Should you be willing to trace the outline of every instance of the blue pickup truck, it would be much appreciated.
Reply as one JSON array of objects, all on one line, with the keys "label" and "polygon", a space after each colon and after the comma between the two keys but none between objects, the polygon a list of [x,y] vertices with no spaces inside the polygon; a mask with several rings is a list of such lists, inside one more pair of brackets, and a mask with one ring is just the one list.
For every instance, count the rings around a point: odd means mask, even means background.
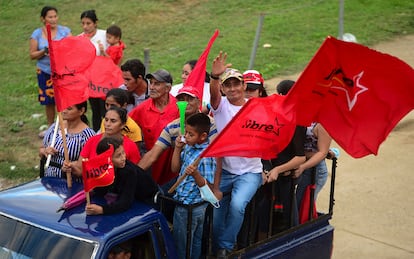
[{"label": "blue pickup truck", "polygon": [[[112,248],[128,240],[132,245],[132,258],[177,258],[169,223],[161,212],[139,202],[134,203],[131,209],[125,212],[112,215],[86,216],[84,204],[63,212],[55,212],[65,200],[83,189],[82,184],[74,183],[72,188],[68,189],[64,179],[44,177],[0,192],[0,258],[80,258],[107,258]],[[332,162],[329,213],[318,213],[318,217],[308,222],[279,233],[271,234],[263,240],[258,241],[253,237],[246,237],[246,245],[230,254],[228,258],[331,258],[334,228],[329,224],[333,212],[336,158]],[[205,258],[214,258],[211,252],[211,239],[207,230],[203,249]],[[255,211],[248,211],[246,215],[255,216]],[[99,200],[91,200],[95,202],[103,202]],[[164,198],[167,203],[169,198]],[[211,221],[207,225],[211,227]]]}]

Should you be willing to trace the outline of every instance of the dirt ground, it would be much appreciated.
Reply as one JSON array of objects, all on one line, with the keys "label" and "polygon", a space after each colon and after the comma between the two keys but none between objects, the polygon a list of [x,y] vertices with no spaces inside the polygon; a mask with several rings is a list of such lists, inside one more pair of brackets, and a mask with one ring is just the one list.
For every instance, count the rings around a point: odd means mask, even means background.
[{"label": "dirt ground", "polygon": [[[341,150],[341,155],[338,161],[335,191],[335,203],[333,217],[331,224],[335,227],[334,240],[333,259],[358,259],[362,258],[389,259],[397,259],[414,258],[414,184],[414,176],[413,172],[414,166],[414,110],[404,117],[380,147],[378,157],[373,155],[358,159],[354,159]],[[372,47],[377,50],[397,57],[414,67],[414,35],[402,37],[389,42],[382,43]],[[317,208],[321,211],[328,211],[329,186],[325,186],[318,199]],[[274,88],[281,79],[276,78],[265,82],[267,86]],[[297,80],[298,74],[282,78]],[[338,147],[334,142],[332,146]]]}]

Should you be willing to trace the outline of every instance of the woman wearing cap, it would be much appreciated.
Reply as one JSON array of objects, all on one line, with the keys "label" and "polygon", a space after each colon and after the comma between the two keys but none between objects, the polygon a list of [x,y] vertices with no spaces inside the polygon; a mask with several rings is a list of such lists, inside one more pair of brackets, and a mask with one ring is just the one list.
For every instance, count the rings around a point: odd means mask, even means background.
[{"label": "woman wearing cap", "polygon": [[262,76],[258,71],[254,70],[248,70],[243,73],[243,79],[246,86],[245,94],[245,98],[249,99],[253,97],[264,97],[268,96],[268,95],[264,86],[264,80]]}]

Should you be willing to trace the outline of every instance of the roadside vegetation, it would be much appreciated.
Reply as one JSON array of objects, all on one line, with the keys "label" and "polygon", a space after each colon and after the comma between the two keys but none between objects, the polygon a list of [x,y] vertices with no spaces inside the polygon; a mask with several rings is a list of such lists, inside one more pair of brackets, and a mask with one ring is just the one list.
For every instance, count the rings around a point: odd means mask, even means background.
[{"label": "roadside vegetation", "polygon": [[[55,5],[59,11],[59,23],[70,27],[74,35],[81,33],[80,15],[83,10],[95,9],[99,19],[99,28],[104,29],[114,22],[123,29],[123,40],[127,46],[124,55],[124,61],[130,58],[139,58],[144,61],[144,49],[150,49],[150,72],[162,68],[169,70],[174,78],[174,83],[179,83],[182,64],[199,56],[215,29],[220,29],[220,35],[214,44],[209,56],[208,69],[214,56],[221,50],[228,52],[228,62],[240,70],[247,70],[260,15],[264,17],[253,69],[260,70],[266,79],[298,72],[304,68],[327,35],[338,36],[339,1],[319,1],[311,0],[291,1],[287,0],[269,1],[245,0],[241,1],[219,0],[165,0],[153,1],[149,0],[133,1],[112,0],[102,1],[91,0],[69,1],[65,0],[51,1],[0,0],[0,33],[2,37],[0,47],[0,76],[2,80],[0,106],[0,177],[15,181],[24,181],[35,178],[38,174],[38,147],[42,144],[38,136],[40,126],[46,123],[43,109],[37,101],[37,91],[35,71],[35,62],[29,59],[29,38],[34,29],[42,25],[39,18],[41,8],[45,5]],[[414,2],[407,0],[389,0],[385,1],[365,0],[345,0],[344,31],[355,35],[359,43],[369,46],[402,35],[414,33]],[[271,46],[265,48],[264,43]],[[39,113],[40,117],[32,116]]]}]

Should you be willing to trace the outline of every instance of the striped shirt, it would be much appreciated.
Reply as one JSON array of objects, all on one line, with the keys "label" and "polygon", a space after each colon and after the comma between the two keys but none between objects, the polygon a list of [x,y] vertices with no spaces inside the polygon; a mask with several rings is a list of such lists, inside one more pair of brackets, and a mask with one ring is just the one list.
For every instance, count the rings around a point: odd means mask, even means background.
[{"label": "striped shirt", "polygon": [[[68,148],[69,160],[72,161],[77,161],[79,157],[81,151],[83,147],[89,138],[95,135],[95,132],[89,127],[78,133],[73,134],[69,133],[66,134],[66,140]],[[65,159],[64,154],[63,140],[62,138],[61,131],[59,128],[56,138],[54,148],[58,150],[58,151],[55,155],[51,156],[51,162],[62,166]],[[53,177],[66,177],[66,175],[62,173],[61,169],[53,166],[49,166],[45,171],[44,176]],[[45,134],[43,141],[43,145],[45,148],[50,146],[53,137],[54,127],[55,124],[52,124],[49,128]]]},{"label": "striped shirt", "polygon": [[[178,118],[169,123],[163,130],[160,135],[155,144],[156,145],[160,146],[164,150],[168,148],[169,147],[173,147],[175,142],[176,136],[177,138],[180,134],[180,119]],[[214,140],[218,133],[217,130],[216,125],[213,118],[209,116],[211,124],[210,123],[209,142],[210,142]]]},{"label": "striped shirt", "polygon": [[[194,179],[192,176],[188,176],[180,183],[176,190],[174,197],[174,199],[179,201],[185,204],[193,204],[198,203],[203,201],[200,192]],[[181,163],[180,176],[185,174],[185,169],[195,161],[209,144],[207,141],[202,144],[197,144],[193,146],[186,145],[181,153]],[[200,161],[197,169],[200,173],[208,182],[212,183],[214,180],[214,175],[216,168],[216,162],[215,158],[209,157],[203,157]]]}]

